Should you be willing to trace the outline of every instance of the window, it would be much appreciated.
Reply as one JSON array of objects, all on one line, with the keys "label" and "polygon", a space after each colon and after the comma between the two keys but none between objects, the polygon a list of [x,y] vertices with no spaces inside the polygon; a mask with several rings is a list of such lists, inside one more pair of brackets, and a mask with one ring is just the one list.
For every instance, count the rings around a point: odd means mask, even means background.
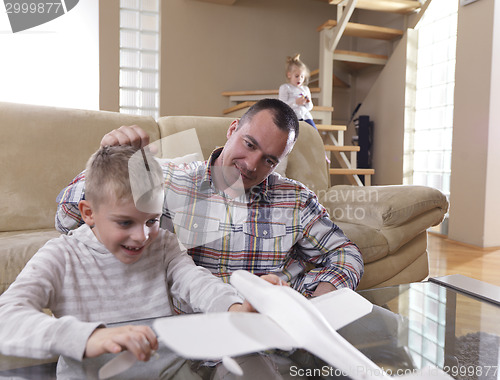
[{"label": "window", "polygon": [[49,106],[95,110],[99,110],[99,5],[98,0],[81,1],[63,15],[53,20],[23,31],[13,34],[3,1],[0,5],[0,44],[1,48],[0,71],[0,101]]},{"label": "window", "polygon": [[158,118],[159,114],[159,0],[120,0],[120,112],[139,115],[149,115]]},{"label": "window", "polygon": [[410,284],[409,295],[409,317],[410,323],[408,327],[408,348],[414,362],[418,369],[428,366],[443,367],[445,363],[445,355],[444,350],[445,344],[446,322],[446,288],[442,287],[434,287],[424,288],[417,286],[420,284]]},{"label": "window", "polygon": [[404,183],[430,186],[438,189],[449,196],[450,186],[454,88],[456,45],[458,1],[433,0],[418,26],[418,40],[416,86],[414,100],[414,120],[406,126],[405,159],[405,174]]}]

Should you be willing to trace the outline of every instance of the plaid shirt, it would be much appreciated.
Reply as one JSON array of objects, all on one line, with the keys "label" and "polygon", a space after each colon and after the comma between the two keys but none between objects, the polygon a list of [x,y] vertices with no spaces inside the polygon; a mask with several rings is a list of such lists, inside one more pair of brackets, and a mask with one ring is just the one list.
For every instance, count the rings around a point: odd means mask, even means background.
[{"label": "plaid shirt", "polygon": [[[178,166],[168,161],[162,165],[165,178],[165,201],[161,223],[162,227],[175,231],[179,239],[187,248],[195,263],[208,269],[215,275],[227,282],[233,271],[243,269],[259,275],[273,273],[290,282],[291,286],[305,295],[310,296],[320,282],[330,282],[337,288],[347,287],[355,289],[363,273],[363,261],[359,250],[330,219],[325,208],[319,204],[316,195],[302,184],[273,173],[260,184],[241,197],[232,199],[214,187],[212,180],[212,167],[205,162],[194,162]],[[56,228],[62,232],[66,232],[82,224],[78,209],[78,202],[84,198],[84,173],[80,173],[57,197],[59,204],[56,216]],[[212,163],[221,152],[221,147],[213,152],[208,162]]]}]

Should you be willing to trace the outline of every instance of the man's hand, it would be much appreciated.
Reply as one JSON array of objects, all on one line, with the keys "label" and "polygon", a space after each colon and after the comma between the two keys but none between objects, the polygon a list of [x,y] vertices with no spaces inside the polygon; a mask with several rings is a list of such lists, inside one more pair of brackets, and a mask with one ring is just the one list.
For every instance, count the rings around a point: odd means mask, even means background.
[{"label": "man's hand", "polygon": [[143,129],[136,125],[130,126],[123,126],[108,133],[102,138],[101,142],[101,146],[131,145],[137,148],[142,148],[146,147],[149,143],[149,136]]},{"label": "man's hand", "polygon": [[[245,300],[243,304],[237,303],[234,304],[229,307],[228,311],[233,312],[257,312],[255,308],[246,300]],[[284,286],[288,286],[290,285],[286,282],[280,279],[277,275],[271,274],[266,274],[259,277],[269,282],[274,285]]]},{"label": "man's hand", "polygon": [[336,287],[330,283],[328,282],[320,282],[315,290],[312,295],[314,297],[320,296],[332,291],[336,290]]},{"label": "man's hand", "polygon": [[95,357],[107,353],[118,353],[123,350],[127,350],[134,354],[138,360],[144,361],[148,361],[153,351],[158,349],[158,342],[155,334],[152,329],[147,326],[138,326],[128,325],[126,326],[111,328],[99,328],[94,331],[89,338],[86,345],[85,357]]},{"label": "man's hand", "polygon": [[239,303],[235,303],[230,306],[228,310],[230,312],[256,312],[256,311],[250,303],[246,300],[245,300],[243,304]]}]

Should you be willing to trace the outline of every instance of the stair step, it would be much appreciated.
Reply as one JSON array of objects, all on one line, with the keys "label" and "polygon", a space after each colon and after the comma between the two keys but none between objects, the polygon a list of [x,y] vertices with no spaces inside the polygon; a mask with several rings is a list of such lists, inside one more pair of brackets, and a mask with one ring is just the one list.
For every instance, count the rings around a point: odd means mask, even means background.
[{"label": "stair step", "polygon": [[[250,107],[256,103],[256,101],[244,101],[234,106],[224,109],[223,112],[224,115]],[[314,112],[332,112],[334,111],[334,107],[322,106],[314,106],[311,112],[313,113],[313,118],[314,116]]]},{"label": "stair step", "polygon": [[317,124],[316,126],[319,132],[320,131],[346,131],[347,129],[348,128],[344,125],[331,125]]},{"label": "stair step", "polygon": [[[344,35],[366,38],[385,40],[392,40],[400,37],[405,33],[401,30],[391,28],[369,25],[349,22],[345,28]],[[329,20],[317,28],[318,32],[324,29],[331,29],[337,25],[337,20]]]},{"label": "stair step", "polygon": [[[389,12],[398,13],[404,14],[412,12],[420,8],[421,6],[420,2],[416,0],[358,0],[356,8],[377,11]],[[337,5],[344,0],[326,0],[333,5]]]},{"label": "stair step", "polygon": [[[250,96],[259,95],[257,96],[264,95],[276,95],[280,94],[278,89],[273,89],[271,90],[258,90],[236,91],[226,91],[221,93],[222,96]],[[318,93],[320,92],[320,88],[316,87],[310,87],[311,94],[312,93]]]},{"label": "stair step", "polygon": [[223,110],[223,114],[227,114],[244,109],[245,108],[250,107],[256,103],[255,101],[245,101],[229,108]]},{"label": "stair step", "polygon": [[324,147],[326,151],[339,152],[358,152],[360,151],[360,147],[358,146],[347,146],[329,145],[325,145]]},{"label": "stair step", "polygon": [[372,175],[375,173],[374,169],[361,169],[363,168],[358,169],[354,169],[334,168],[329,168],[329,173],[333,175]]},{"label": "stair step", "polygon": [[317,111],[332,112],[334,111],[334,107],[324,106],[313,106],[312,112],[313,111]]},{"label": "stair step", "polygon": [[374,64],[385,65],[388,60],[388,56],[384,55],[345,50],[335,50],[333,55],[335,60],[350,62],[355,63]]},{"label": "stair step", "polygon": [[[348,88],[351,86],[339,78],[334,74],[332,74],[333,82],[334,87]],[[318,78],[312,79],[310,81],[310,83],[318,82],[319,80],[319,69],[317,69],[312,71],[311,70],[310,76],[311,78],[316,76],[318,76]]]}]

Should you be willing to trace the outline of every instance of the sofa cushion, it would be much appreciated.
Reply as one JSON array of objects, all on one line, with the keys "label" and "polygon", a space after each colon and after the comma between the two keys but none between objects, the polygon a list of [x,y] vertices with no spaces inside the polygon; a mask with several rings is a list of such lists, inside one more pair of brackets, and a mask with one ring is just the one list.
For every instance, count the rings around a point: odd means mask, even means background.
[{"label": "sofa cushion", "polygon": [[298,123],[300,127],[299,136],[292,151],[289,155],[286,172],[286,176],[300,182],[316,193],[319,197],[324,194],[330,185],[330,177],[328,173],[327,162],[325,156],[325,152],[323,148],[323,142],[321,137],[317,130],[308,123],[302,121]]},{"label": "sofa cushion", "polygon": [[416,236],[403,246],[395,253],[378,260],[367,263],[365,261],[365,273],[362,278],[360,284],[364,287],[371,287],[381,282],[386,281],[398,273],[402,271],[412,263],[426,251],[427,245],[427,234],[425,231]]},{"label": "sofa cushion", "polygon": [[[182,132],[193,130],[198,141],[190,141],[194,144],[200,144],[204,160],[208,159],[213,150],[217,147],[224,145],[227,139],[226,135],[230,125],[235,119],[224,117],[207,117],[185,116],[169,116],[158,119],[158,125],[163,140],[168,141],[167,136],[177,135]],[[166,151],[163,156],[170,154]]]},{"label": "sofa cushion", "polygon": [[440,209],[435,208],[417,216],[403,225],[379,229],[368,225],[341,222],[336,220],[333,221],[344,231],[345,235],[359,247],[362,253],[365,264],[382,259],[399,251],[404,246],[418,235],[426,231],[429,226],[437,224],[441,221],[443,214]]},{"label": "sofa cushion", "polygon": [[156,122],[150,117],[128,115],[110,112],[79,110],[7,103],[0,102],[0,119],[3,125],[0,152],[0,172],[2,176],[0,183],[0,215],[0,231],[8,231],[53,228],[56,205],[55,200],[59,192],[82,170],[91,154],[97,149],[104,134],[123,125],[138,124],[155,139],[159,139],[159,132]]},{"label": "sofa cushion", "polygon": [[[426,249],[419,254],[414,261],[410,263],[400,271],[396,273],[390,271],[395,270],[395,269],[391,264],[389,267],[390,269],[379,272],[380,276],[379,277],[373,276],[381,268],[376,262],[369,264],[365,267],[365,273],[369,273],[371,275],[363,276],[356,290],[361,290],[371,288],[378,288],[410,283],[424,280],[429,275],[428,254]],[[381,262],[382,265],[388,264],[389,260]]]},{"label": "sofa cushion", "polygon": [[183,131],[178,132],[168,136],[161,136],[161,140],[155,142],[155,146],[159,142],[161,146],[159,148],[161,155],[156,155],[164,159],[171,159],[177,164],[195,161],[201,161],[205,160],[201,146],[201,141],[200,141],[195,128],[191,128]]},{"label": "sofa cushion", "polygon": [[383,234],[378,230],[373,227],[340,222],[335,221],[335,222],[349,239],[358,246],[362,253],[364,264],[381,259],[389,254],[389,244]]},{"label": "sofa cushion", "polygon": [[49,240],[60,236],[59,232],[53,229],[39,230],[28,232],[21,231],[5,232],[0,233],[0,294],[3,293],[14,280],[34,254]]},{"label": "sofa cushion", "polygon": [[[329,210],[331,216],[334,220],[367,225],[379,228],[399,226],[422,214],[434,209],[439,209],[441,217],[447,212],[448,202],[445,195],[438,190],[430,187],[401,185],[360,187],[343,185],[332,186],[320,200]],[[441,222],[442,218],[437,223]]]}]

